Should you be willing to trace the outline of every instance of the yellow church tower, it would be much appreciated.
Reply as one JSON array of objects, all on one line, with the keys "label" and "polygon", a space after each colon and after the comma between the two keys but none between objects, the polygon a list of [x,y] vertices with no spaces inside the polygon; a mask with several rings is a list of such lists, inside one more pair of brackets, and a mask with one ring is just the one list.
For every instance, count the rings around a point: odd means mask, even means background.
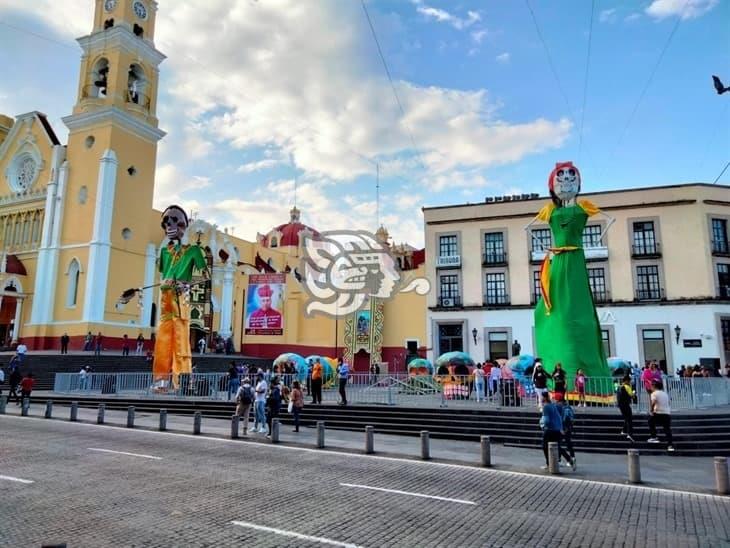
[{"label": "yellow church tower", "polygon": [[166,134],[159,129],[156,114],[159,65],[166,57],[155,48],[153,39],[157,3],[153,0],[96,0],[93,31],[78,39],[82,52],[77,101],[70,116],[62,118],[69,131],[66,160],[61,167],[51,209],[46,211],[50,230],[39,250],[39,274],[36,280],[31,325],[64,325],[43,335],[57,337],[63,330],[80,337],[87,330],[117,337],[131,329],[130,338],[136,336],[137,327],[150,327],[152,290],[145,293],[142,313],[132,306],[119,310],[115,305],[118,297],[131,283],[139,286],[154,283],[156,250],[154,239],[160,240],[159,224],[155,232],[152,211],[157,142]]}]

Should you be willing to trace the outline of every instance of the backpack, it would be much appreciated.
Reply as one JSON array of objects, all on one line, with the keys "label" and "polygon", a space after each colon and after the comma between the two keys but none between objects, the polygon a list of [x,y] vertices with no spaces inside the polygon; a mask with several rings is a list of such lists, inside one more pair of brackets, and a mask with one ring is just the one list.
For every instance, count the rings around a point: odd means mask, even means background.
[{"label": "backpack", "polygon": [[238,403],[245,405],[250,405],[253,401],[254,397],[253,396],[253,391],[251,387],[242,387],[239,398],[238,399]]},{"label": "backpack", "polygon": [[564,405],[562,412],[562,418],[564,430],[572,430],[573,426],[573,422],[575,417],[573,409],[570,405]]}]

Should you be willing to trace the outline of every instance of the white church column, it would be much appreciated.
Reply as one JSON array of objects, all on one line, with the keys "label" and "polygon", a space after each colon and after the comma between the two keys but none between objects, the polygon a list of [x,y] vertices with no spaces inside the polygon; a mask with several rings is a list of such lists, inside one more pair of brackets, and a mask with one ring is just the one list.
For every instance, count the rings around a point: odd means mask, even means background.
[{"label": "white church column", "polygon": [[20,336],[22,317],[22,311],[24,299],[17,296],[16,301],[16,306],[12,339],[13,344],[17,342]]},{"label": "white church column", "polygon": [[227,264],[223,269],[223,276],[222,299],[220,317],[219,333],[222,337],[226,338],[231,335],[233,304],[233,286],[235,269],[232,264]]},{"label": "white church column", "polygon": [[60,145],[55,145],[53,151],[51,173],[47,187],[47,191],[44,218],[40,243],[30,323],[35,324],[43,324],[52,321],[56,284],[55,284],[58,262],[58,246],[54,245],[53,234],[56,226],[60,224],[58,202],[62,201],[63,191],[68,173],[68,164],[65,160],[65,148]]},{"label": "white church column", "polygon": [[107,149],[100,160],[94,223],[92,239],[89,245],[89,260],[85,292],[83,320],[89,322],[99,322],[104,320],[104,313],[106,298],[111,242],[111,228],[118,161],[113,150]]},{"label": "white church column", "polygon": [[[151,286],[154,282],[157,252],[156,247],[154,243],[148,243],[146,250],[144,281],[144,287]],[[151,327],[151,321],[152,305],[154,292],[154,288],[148,288],[143,291],[142,302],[142,307],[140,319],[140,325],[144,327]]]}]

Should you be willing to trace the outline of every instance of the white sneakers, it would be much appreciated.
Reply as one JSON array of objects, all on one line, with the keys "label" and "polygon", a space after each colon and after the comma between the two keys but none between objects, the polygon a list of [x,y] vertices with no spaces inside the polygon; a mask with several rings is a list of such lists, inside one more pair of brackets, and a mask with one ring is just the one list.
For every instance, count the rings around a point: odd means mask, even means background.
[{"label": "white sneakers", "polygon": [[647,440],[648,443],[660,443],[659,439],[655,437],[652,437]]}]

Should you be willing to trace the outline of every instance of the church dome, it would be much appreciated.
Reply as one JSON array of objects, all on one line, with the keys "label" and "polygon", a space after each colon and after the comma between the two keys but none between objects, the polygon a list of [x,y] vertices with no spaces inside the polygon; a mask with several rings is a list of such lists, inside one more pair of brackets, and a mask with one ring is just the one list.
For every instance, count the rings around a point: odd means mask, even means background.
[{"label": "church dome", "polygon": [[319,233],[314,229],[300,222],[300,211],[294,206],[290,212],[290,222],[280,225],[271,230],[265,237],[262,242],[265,247],[271,248],[292,246],[293,247],[298,247],[300,242],[300,238],[307,234],[314,236],[319,236]]}]

